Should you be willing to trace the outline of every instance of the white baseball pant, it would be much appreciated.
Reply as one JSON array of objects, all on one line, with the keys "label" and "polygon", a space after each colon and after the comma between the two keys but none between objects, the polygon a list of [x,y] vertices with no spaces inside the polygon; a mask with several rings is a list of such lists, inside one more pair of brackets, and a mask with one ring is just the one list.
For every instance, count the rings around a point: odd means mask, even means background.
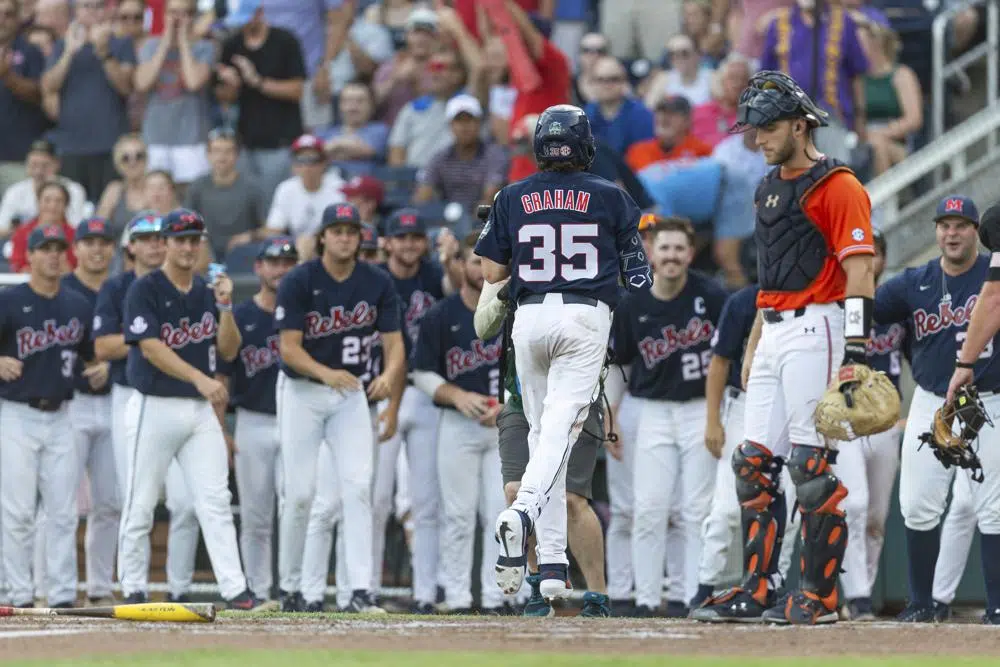
[{"label": "white baseball pant", "polygon": [[344,392],[304,379],[293,379],[280,372],[277,389],[281,397],[278,403],[278,419],[284,494],[279,522],[279,585],[285,592],[301,592],[303,559],[310,514],[317,488],[317,472],[320,447],[325,446],[332,451],[334,474],[333,480],[320,480],[320,484],[335,483],[339,489],[343,512],[344,536],[350,547],[346,552],[347,582],[353,590],[370,590],[372,575],[372,524],[371,501],[374,470],[374,441],[366,396],[363,390]]},{"label": "white baseball pant", "polygon": [[529,424],[529,460],[516,498],[511,507],[526,513],[534,525],[538,549],[539,564],[568,564],[566,553],[567,518],[565,496],[566,461],[579,436],[597,388],[606,353],[611,321],[611,309],[601,301],[595,306],[583,304],[564,304],[560,293],[545,294],[543,302],[522,304],[516,311],[512,330],[517,374],[521,384],[524,412]]},{"label": "white baseball pant", "polygon": [[270,599],[272,586],[272,552],[273,530],[280,477],[280,460],[277,419],[274,415],[237,408],[234,435],[237,451],[234,457],[234,468],[240,507],[239,543],[249,587],[258,598]]},{"label": "white baseball pant", "polygon": [[606,456],[606,469],[610,515],[606,536],[606,560],[608,595],[613,600],[625,600],[633,598],[632,537],[633,507],[633,478],[636,438],[638,427],[639,405],[627,391],[622,397],[617,413],[616,430],[621,440],[623,457],[621,461],[610,456]]},{"label": "white baseball pant", "polygon": [[942,527],[940,549],[935,568],[933,586],[933,600],[947,604],[952,604],[965,571],[977,524],[977,516],[972,502],[971,481],[967,474],[956,474],[953,482],[951,503]]},{"label": "white baseball pant", "polygon": [[234,599],[248,588],[242,569],[231,507],[231,494],[228,487],[228,459],[224,437],[212,405],[203,399],[146,396],[136,391],[127,404],[126,427],[131,447],[128,453],[129,475],[119,539],[119,579],[125,595],[148,590],[150,559],[150,533],[159,493],[173,461],[178,463],[186,488],[190,491],[198,521],[202,527],[207,550],[223,599]]}]

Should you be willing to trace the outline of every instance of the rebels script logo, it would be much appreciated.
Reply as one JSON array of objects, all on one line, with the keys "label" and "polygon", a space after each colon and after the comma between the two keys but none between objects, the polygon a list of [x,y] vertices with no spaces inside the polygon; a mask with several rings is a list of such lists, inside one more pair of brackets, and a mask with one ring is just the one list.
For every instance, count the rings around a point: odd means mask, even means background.
[{"label": "rebels script logo", "polygon": [[905,330],[903,326],[899,324],[893,324],[883,333],[876,333],[874,330],[867,344],[867,355],[885,355],[901,349],[903,341],[905,337]]},{"label": "rebels script logo", "polygon": [[411,295],[408,306],[404,315],[404,322],[411,341],[415,344],[418,336],[420,322],[429,309],[433,306],[436,301],[433,296],[420,290],[416,290]]},{"label": "rebels script logo", "polygon": [[373,325],[377,317],[377,308],[364,301],[359,301],[350,312],[342,306],[331,307],[329,316],[324,316],[315,311],[311,311],[305,315],[305,337],[309,339],[321,338],[340,333]]},{"label": "rebels script logo", "polygon": [[181,318],[177,327],[168,322],[162,325],[160,331],[160,340],[172,349],[180,349],[190,344],[197,344],[207,340],[212,340],[217,334],[217,324],[214,315],[210,312],[205,312],[200,319],[192,324],[189,318]]},{"label": "rebels script logo", "polygon": [[950,301],[940,302],[936,313],[929,312],[921,308],[914,311],[913,315],[916,340],[920,340],[927,336],[932,335],[952,326],[966,326],[979,295],[972,295],[967,300],[964,306],[953,307]]},{"label": "rebels script logo", "polygon": [[247,378],[253,378],[256,374],[276,365],[280,361],[279,344],[279,335],[272,335],[267,338],[265,346],[259,348],[253,345],[248,345],[240,351],[240,356]]},{"label": "rebels script logo", "polygon": [[58,326],[55,320],[45,320],[40,331],[28,326],[16,331],[15,335],[17,343],[18,358],[22,360],[33,354],[42,352],[54,346],[72,346],[81,342],[83,334],[83,328],[79,318],[72,318],[65,326]]},{"label": "rebels script logo", "polygon": [[692,347],[700,343],[710,341],[714,331],[714,326],[712,322],[696,317],[692,317],[683,329],[679,330],[672,324],[661,329],[661,338],[644,337],[638,344],[638,348],[647,369],[651,369],[658,363],[666,359],[674,352]]},{"label": "rebels script logo", "polygon": [[499,340],[491,344],[487,344],[479,339],[473,339],[471,346],[471,351],[456,346],[448,349],[445,355],[446,375],[448,380],[453,380],[462,374],[473,371],[485,365],[494,366],[499,362],[501,347]]}]

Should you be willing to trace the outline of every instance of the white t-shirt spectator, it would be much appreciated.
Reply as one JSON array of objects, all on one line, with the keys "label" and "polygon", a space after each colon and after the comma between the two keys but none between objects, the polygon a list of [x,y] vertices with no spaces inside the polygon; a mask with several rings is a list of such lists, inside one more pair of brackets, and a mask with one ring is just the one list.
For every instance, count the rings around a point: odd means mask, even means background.
[{"label": "white t-shirt spectator", "polygon": [[696,80],[690,84],[684,83],[676,70],[670,70],[666,72],[666,84],[659,93],[659,97],[680,96],[685,97],[690,103],[692,107],[703,104],[711,100],[711,87],[713,71],[703,67],[698,70]]},{"label": "white t-shirt spectator", "polygon": [[292,177],[279,184],[275,191],[267,221],[267,229],[275,231],[286,231],[291,235],[297,237],[303,234],[313,234],[319,229],[323,210],[329,205],[344,202],[345,198],[342,192],[344,182],[335,172],[326,172],[319,189],[314,192],[308,192],[299,177]]},{"label": "white t-shirt spectator", "polygon": [[[394,53],[394,48],[391,33],[383,25],[373,24],[358,17],[352,25],[348,36],[377,66],[391,59]],[[357,73],[349,49],[345,46],[331,62],[329,68],[330,79],[334,93],[340,92],[343,86],[357,78]]]},{"label": "white t-shirt spectator", "polygon": [[[19,217],[22,222],[26,222],[38,214],[38,204],[33,181],[29,179],[25,179],[14,184],[5,191],[0,206],[0,235],[6,235],[10,233],[14,219]],[[80,184],[61,176],[60,180],[69,192],[70,198],[67,210],[67,220],[69,224],[75,226],[88,214],[85,190]]]},{"label": "white t-shirt spectator", "polygon": [[492,85],[489,90],[489,114],[509,121],[513,114],[514,105],[517,95],[517,90],[513,86],[503,85]]}]

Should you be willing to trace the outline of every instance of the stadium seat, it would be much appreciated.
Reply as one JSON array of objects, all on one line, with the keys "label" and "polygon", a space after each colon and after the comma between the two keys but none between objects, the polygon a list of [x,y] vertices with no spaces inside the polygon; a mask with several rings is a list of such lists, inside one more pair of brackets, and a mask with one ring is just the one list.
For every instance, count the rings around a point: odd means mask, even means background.
[{"label": "stadium seat", "polygon": [[411,201],[415,189],[417,168],[411,167],[399,167],[381,166],[375,168],[371,175],[382,181],[385,189],[385,194],[383,205],[389,210],[408,205]]},{"label": "stadium seat", "polygon": [[253,242],[235,246],[225,254],[225,262],[228,274],[232,276],[243,274],[253,275],[254,271],[254,264],[261,244],[257,242]]}]

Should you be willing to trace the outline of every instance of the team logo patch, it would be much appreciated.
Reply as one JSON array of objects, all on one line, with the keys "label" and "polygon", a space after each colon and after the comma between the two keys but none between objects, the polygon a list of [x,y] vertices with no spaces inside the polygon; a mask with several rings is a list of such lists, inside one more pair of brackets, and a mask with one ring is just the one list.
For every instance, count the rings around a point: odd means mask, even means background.
[{"label": "team logo patch", "polygon": [[571,147],[567,145],[563,145],[559,148],[560,156],[567,157],[571,155],[572,151]]},{"label": "team logo patch", "polygon": [[557,122],[551,122],[547,127],[547,133],[553,135],[560,135],[564,133],[564,129],[561,123]]},{"label": "team logo patch", "polygon": [[148,328],[148,324],[142,316],[137,316],[132,322],[129,328],[130,332],[134,334],[140,335],[145,332]]},{"label": "team logo patch", "polygon": [[853,240],[859,242],[864,240],[865,236],[864,231],[860,228],[854,228],[851,233]]},{"label": "team logo patch", "polygon": [[959,213],[963,213],[963,201],[960,199],[949,199],[945,201],[945,212],[952,213],[950,212]]},{"label": "team logo patch", "polygon": [[275,310],[275,316],[276,320],[283,320],[285,316],[285,310],[282,306],[278,306]]}]

